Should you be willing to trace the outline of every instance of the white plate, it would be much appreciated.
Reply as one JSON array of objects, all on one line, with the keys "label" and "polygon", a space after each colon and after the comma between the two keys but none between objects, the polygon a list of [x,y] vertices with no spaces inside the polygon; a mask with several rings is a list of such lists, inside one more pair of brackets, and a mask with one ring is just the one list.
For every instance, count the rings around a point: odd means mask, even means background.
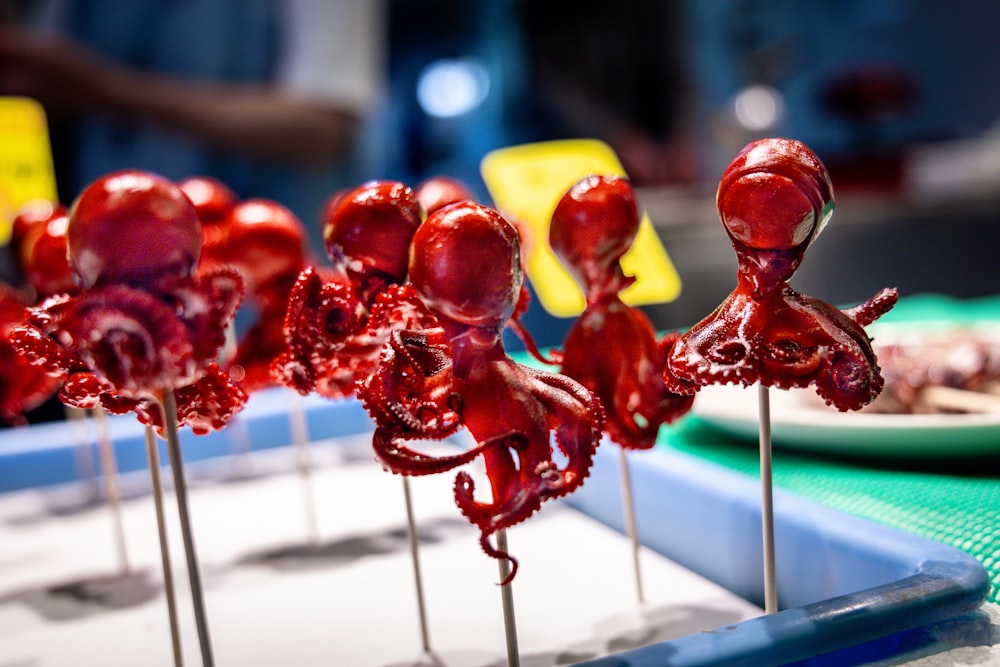
[{"label": "white plate", "polygon": [[[1000,452],[1000,413],[972,414],[886,414],[871,412],[842,412],[823,404],[812,389],[779,390],[771,388],[769,392],[772,442],[776,446],[828,453],[883,457],[969,456]],[[691,412],[709,424],[727,433],[757,442],[759,438],[758,405],[758,387],[730,386],[706,386],[698,394]],[[957,326],[937,322],[878,325],[869,328],[878,342],[888,342],[893,338],[925,335],[934,336]],[[996,333],[996,323],[984,328]]]},{"label": "white plate", "polygon": [[[811,389],[784,390],[770,389],[772,443],[776,446],[831,453],[874,456],[966,456],[1000,452],[1000,413],[978,414],[945,414],[921,415],[844,412],[816,403]],[[691,412],[711,425],[730,434],[758,442],[758,387],[712,386],[700,390]]]}]

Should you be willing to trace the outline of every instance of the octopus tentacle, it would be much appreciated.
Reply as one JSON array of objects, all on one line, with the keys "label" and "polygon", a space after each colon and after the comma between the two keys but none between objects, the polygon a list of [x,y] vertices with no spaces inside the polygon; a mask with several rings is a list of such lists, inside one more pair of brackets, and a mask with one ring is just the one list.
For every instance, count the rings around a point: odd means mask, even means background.
[{"label": "octopus tentacle", "polygon": [[859,345],[832,345],[826,357],[824,371],[818,375],[815,384],[816,393],[829,405],[835,406],[842,411],[859,409],[872,402],[879,394],[884,386],[884,380],[877,365],[873,365]]},{"label": "octopus tentacle", "polygon": [[898,288],[885,288],[869,299],[856,306],[843,310],[844,314],[860,326],[866,326],[874,322],[892,309],[898,300]]},{"label": "octopus tentacle", "polygon": [[[510,571],[508,575],[499,585],[505,585],[512,581],[516,574],[519,566],[518,560],[507,552],[497,549],[490,540],[491,535],[506,526],[486,518],[487,512],[481,510],[481,504],[474,500],[475,483],[471,475],[464,471],[459,471],[456,476],[454,484],[454,496],[461,513],[472,523],[480,529],[479,545],[486,555],[497,560],[503,560],[510,563]],[[514,521],[510,521],[508,525],[513,525]]]},{"label": "octopus tentacle", "polygon": [[121,391],[136,395],[196,379],[192,345],[183,323],[166,303],[145,291],[120,285],[83,293],[77,300],[74,308],[64,319],[57,335],[67,346],[71,346],[84,362]]},{"label": "octopus tentacle", "polygon": [[567,463],[564,470],[559,471],[559,480],[556,485],[548,470],[545,477],[548,494],[559,496],[567,494],[577,487],[589,473],[594,452],[600,441],[605,419],[605,414],[599,399],[577,382],[566,376],[528,369],[529,377],[542,388],[532,392],[548,411],[550,427],[554,427],[557,443],[561,452],[567,457]]},{"label": "octopus tentacle", "polygon": [[[486,444],[452,455],[429,455],[404,445],[405,440],[388,429],[377,427],[373,436],[373,447],[376,459],[386,471],[407,476],[420,476],[444,472],[469,463],[483,453],[490,445]],[[432,435],[422,439],[435,439]]]}]

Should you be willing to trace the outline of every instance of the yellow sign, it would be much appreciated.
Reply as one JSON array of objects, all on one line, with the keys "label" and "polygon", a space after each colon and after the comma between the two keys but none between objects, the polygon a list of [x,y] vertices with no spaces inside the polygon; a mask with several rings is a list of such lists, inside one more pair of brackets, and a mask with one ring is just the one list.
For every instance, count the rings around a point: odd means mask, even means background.
[{"label": "yellow sign", "polygon": [[14,217],[23,205],[34,199],[42,199],[52,202],[56,201],[57,195],[51,149],[44,111],[38,103],[31,99],[12,97],[0,97],[0,245],[6,245],[9,241]]},{"label": "yellow sign", "polygon": [[[613,150],[604,143],[594,140],[565,140],[522,145],[497,150],[486,155],[480,165],[482,176],[497,209],[511,220],[527,226],[531,237],[526,244],[526,270],[541,304],[552,316],[567,317],[579,315],[586,305],[581,290],[548,245],[549,222],[559,200],[577,181],[589,175],[625,176],[624,170]],[[681,290],[680,278],[647,215],[643,214],[638,233],[632,247],[621,261],[625,274],[636,276],[636,281],[622,293],[622,300],[632,305],[669,302],[677,298]]]}]

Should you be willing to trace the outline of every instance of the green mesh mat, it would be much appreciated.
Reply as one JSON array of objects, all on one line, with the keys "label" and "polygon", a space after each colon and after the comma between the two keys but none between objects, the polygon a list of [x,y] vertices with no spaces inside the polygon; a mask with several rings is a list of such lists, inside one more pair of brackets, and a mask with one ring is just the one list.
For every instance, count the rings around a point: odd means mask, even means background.
[{"label": "green mesh mat", "polygon": [[[899,460],[877,462],[821,458],[775,448],[773,459],[773,478],[776,486],[840,510],[953,546],[976,557],[988,572],[992,584],[988,600],[994,603],[1000,602],[1000,446],[998,442],[998,453],[971,460],[935,461],[920,469]],[[663,431],[662,440],[666,445],[752,476],[759,476],[759,459],[756,445],[719,433],[696,417],[689,417]],[[942,320],[965,322],[1000,319],[1000,296],[963,301],[935,295],[920,295],[903,299],[882,321],[896,322]]]}]

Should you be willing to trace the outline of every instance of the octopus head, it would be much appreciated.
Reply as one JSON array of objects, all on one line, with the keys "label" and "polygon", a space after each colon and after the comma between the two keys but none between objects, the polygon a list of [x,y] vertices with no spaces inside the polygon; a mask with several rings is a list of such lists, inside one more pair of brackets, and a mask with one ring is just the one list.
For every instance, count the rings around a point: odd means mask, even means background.
[{"label": "octopus head", "polygon": [[825,168],[817,156],[802,143],[791,139],[771,138],[752,142],[745,147],[724,172],[717,194],[717,205],[722,221],[734,243],[755,250],[785,251],[805,248],[816,238],[828,221],[834,206],[831,182]]},{"label": "octopus head", "polygon": [[165,178],[149,172],[137,170],[124,170],[107,174],[91,184],[82,192],[71,207],[67,229],[67,251],[70,265],[79,284],[85,289],[100,284],[122,284],[143,285],[163,276],[191,274],[198,262],[203,242],[202,231],[194,205],[180,187]]},{"label": "octopus head", "polygon": [[517,230],[495,210],[466,200],[440,209],[428,217],[414,235],[409,264],[410,281],[421,298],[431,310],[463,325],[487,328],[501,328],[511,316],[517,303],[523,278]]},{"label": "octopus head", "polygon": [[626,179],[613,176],[590,175],[577,182],[558,202],[551,219],[549,234],[549,241],[553,250],[577,281],[590,289],[608,282],[615,273],[615,267],[621,258],[630,248],[639,228],[639,215],[632,188]]},{"label": "octopus head", "polygon": [[324,229],[324,238],[328,254],[337,268],[360,281],[372,273],[377,273],[393,283],[402,283],[406,277],[408,251],[411,240],[422,219],[421,207],[413,190],[405,184],[395,181],[370,181],[336,198],[331,206]]}]

